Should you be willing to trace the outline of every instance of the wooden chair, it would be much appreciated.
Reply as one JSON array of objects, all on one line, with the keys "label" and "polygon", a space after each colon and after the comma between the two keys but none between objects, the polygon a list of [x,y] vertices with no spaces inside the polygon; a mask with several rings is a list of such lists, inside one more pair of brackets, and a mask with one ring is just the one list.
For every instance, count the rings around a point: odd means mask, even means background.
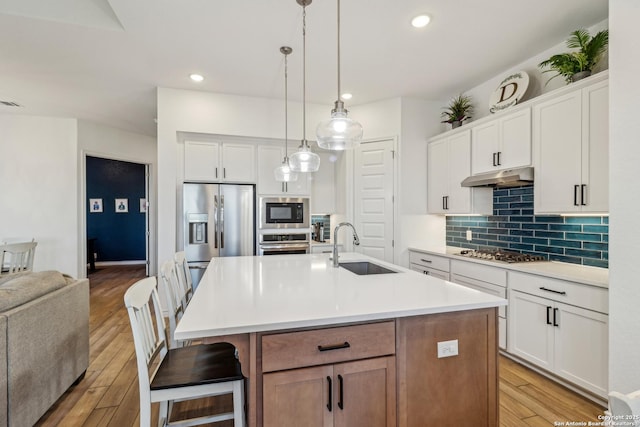
[{"label": "wooden chair", "polygon": [[[225,343],[198,345],[168,349],[161,307],[157,290],[157,282],[154,276],[138,281],[128,289],[124,296],[124,301],[127,308],[133,334],[137,361],[140,393],[140,426],[149,427],[151,422],[151,402],[160,402],[159,425],[196,425],[233,419],[236,427],[245,427],[244,406],[244,379],[239,362],[235,356],[235,346]],[[172,402],[219,395],[233,393],[233,412],[170,423]]]},{"label": "wooden chair", "polygon": [[21,243],[9,243],[0,246],[0,265],[2,272],[13,273],[24,271],[32,271],[33,267],[33,263],[37,242],[23,242]]},{"label": "wooden chair", "polygon": [[169,343],[170,348],[181,347],[189,343],[179,342],[174,338],[174,334],[176,327],[182,316],[187,305],[187,292],[179,282],[176,265],[173,261],[166,261],[161,265],[160,272],[160,277],[166,299],[169,316]]},{"label": "wooden chair", "polygon": [[178,279],[181,286],[185,289],[186,303],[188,304],[193,294],[194,290],[191,274],[188,265],[184,251],[180,251],[174,255],[174,259],[176,266],[176,275]]}]

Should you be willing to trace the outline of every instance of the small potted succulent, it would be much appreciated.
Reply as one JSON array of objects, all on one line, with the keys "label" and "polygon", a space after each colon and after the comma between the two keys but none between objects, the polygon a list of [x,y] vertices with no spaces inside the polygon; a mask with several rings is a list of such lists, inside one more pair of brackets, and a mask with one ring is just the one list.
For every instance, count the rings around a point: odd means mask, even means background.
[{"label": "small potted succulent", "polygon": [[441,123],[450,123],[454,129],[462,125],[463,121],[472,118],[469,114],[473,112],[472,100],[470,96],[461,94],[452,99],[441,115],[445,120]]},{"label": "small potted succulent", "polygon": [[549,67],[542,73],[554,71],[557,74],[547,81],[547,85],[554,77],[563,76],[568,84],[589,76],[595,66],[600,60],[607,49],[608,43],[608,30],[604,30],[599,32],[592,37],[586,29],[580,29],[572,32],[566,43],[567,47],[578,50],[570,52],[555,55],[537,65],[541,68]]}]

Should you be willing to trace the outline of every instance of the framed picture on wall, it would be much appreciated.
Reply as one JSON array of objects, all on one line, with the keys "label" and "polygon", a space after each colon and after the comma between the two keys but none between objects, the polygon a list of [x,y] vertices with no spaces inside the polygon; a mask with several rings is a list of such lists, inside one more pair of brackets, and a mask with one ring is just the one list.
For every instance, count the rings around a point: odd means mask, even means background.
[{"label": "framed picture on wall", "polygon": [[89,201],[89,208],[90,206],[89,212],[92,213],[99,213],[103,212],[103,203],[101,198],[90,198]]},{"label": "framed picture on wall", "polygon": [[115,209],[116,213],[128,213],[128,199],[124,198],[117,198],[119,199],[115,199]]},{"label": "framed picture on wall", "polygon": [[140,213],[145,213],[147,212],[147,208],[148,204],[146,199],[145,198],[141,198],[140,201]]}]

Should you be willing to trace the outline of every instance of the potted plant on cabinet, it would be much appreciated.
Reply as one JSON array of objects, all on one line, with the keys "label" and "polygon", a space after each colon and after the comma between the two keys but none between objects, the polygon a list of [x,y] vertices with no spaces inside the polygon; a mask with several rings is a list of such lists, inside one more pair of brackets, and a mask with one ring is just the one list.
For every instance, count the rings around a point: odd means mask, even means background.
[{"label": "potted plant on cabinet", "polygon": [[452,99],[441,115],[445,119],[441,123],[450,123],[454,129],[462,125],[463,121],[472,118],[468,115],[473,112],[472,100],[470,96],[461,94]]},{"label": "potted plant on cabinet", "polygon": [[603,30],[591,37],[587,29],[580,29],[572,32],[570,37],[566,43],[567,47],[579,50],[571,52],[554,55],[548,59],[539,64],[540,68],[550,67],[542,73],[553,71],[558,73],[547,82],[547,83],[556,77],[563,76],[567,83],[571,83],[591,75],[592,69],[600,60],[607,49],[608,43],[608,30]]}]

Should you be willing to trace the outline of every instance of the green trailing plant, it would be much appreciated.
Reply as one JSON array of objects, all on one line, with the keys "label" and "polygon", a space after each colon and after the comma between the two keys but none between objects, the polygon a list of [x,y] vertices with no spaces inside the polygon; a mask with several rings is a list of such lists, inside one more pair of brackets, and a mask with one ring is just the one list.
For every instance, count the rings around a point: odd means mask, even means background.
[{"label": "green trailing plant", "polygon": [[449,104],[442,113],[441,117],[445,119],[442,123],[464,122],[462,121],[472,118],[469,114],[473,112],[472,100],[470,96],[461,94],[452,99]]},{"label": "green trailing plant", "polygon": [[539,64],[540,68],[549,68],[542,73],[555,71],[557,74],[547,81],[547,85],[554,77],[563,76],[568,84],[572,81],[575,74],[582,72],[591,72],[606,51],[608,46],[608,30],[603,30],[599,32],[592,37],[586,29],[580,29],[572,32],[569,39],[566,42],[567,47],[578,50],[571,52],[554,55]]}]

